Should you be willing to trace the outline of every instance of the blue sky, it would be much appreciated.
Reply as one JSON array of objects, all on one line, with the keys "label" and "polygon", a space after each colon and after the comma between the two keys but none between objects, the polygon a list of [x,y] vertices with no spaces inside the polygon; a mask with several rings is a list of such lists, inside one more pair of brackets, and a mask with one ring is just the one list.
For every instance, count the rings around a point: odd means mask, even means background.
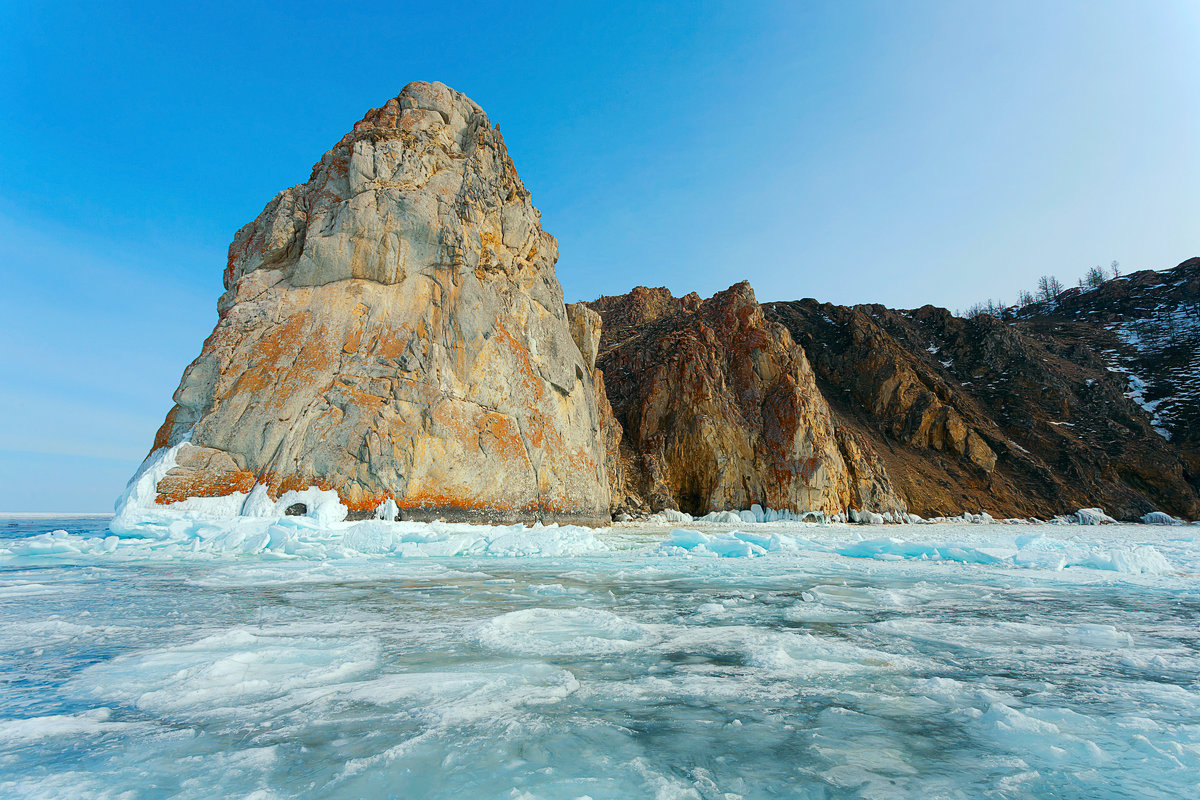
[{"label": "blue sky", "polygon": [[0,360],[0,510],[106,510],[147,450],[183,371],[212,327],[227,243],[279,190],[307,179],[312,164],[370,107],[380,105],[413,79],[440,80],[472,96],[500,126],[547,229],[561,241],[558,276],[570,301],[649,284],[708,294],[748,278],[762,300],[801,298],[963,308],[988,297],[1009,301],[1047,272],[1070,284],[1090,266],[1119,259],[1125,270],[1168,267],[1200,251],[1200,59],[1200,5],[1192,2],[920,2],[487,4],[459,3],[98,4],[0,1],[0,145],[6,155],[0,174],[0,311],[5,321]]}]

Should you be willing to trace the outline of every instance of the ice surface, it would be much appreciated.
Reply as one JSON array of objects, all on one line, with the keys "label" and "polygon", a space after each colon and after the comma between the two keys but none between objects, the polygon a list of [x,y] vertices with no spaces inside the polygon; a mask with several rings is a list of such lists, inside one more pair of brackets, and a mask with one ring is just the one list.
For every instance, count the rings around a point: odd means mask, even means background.
[{"label": "ice surface", "polygon": [[23,521],[0,547],[0,797],[27,798],[608,798],[1174,798],[1195,796],[1200,776],[1200,534],[1170,525],[1028,526],[970,523],[878,528],[773,520],[762,508],[720,519],[647,528],[495,527],[265,516],[224,520],[195,512],[110,532],[102,520]]},{"label": "ice surface", "polygon": [[477,628],[473,636],[482,646],[501,652],[532,656],[554,655],[591,656],[614,654],[635,648],[644,643],[649,635],[645,627],[605,610],[584,608],[560,609],[535,608],[510,612],[487,622]]},{"label": "ice surface", "polygon": [[[608,550],[591,529],[575,526],[489,526],[448,523],[389,522],[381,520],[338,522],[336,510],[345,508],[336,503],[332,517],[323,523],[319,516],[294,517],[164,517],[136,526],[120,523],[121,536],[82,536],[59,530],[16,540],[0,541],[0,559],[43,556],[92,557],[109,554],[125,559],[227,558],[254,555],[277,558],[337,559],[369,556],[408,558],[464,556],[565,556]],[[289,494],[312,499],[314,494],[296,492]]]}]

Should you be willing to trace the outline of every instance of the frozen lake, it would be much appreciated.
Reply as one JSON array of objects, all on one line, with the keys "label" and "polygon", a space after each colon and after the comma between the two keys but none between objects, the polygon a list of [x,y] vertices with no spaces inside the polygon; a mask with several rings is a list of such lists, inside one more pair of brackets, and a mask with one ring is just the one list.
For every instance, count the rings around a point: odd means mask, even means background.
[{"label": "frozen lake", "polygon": [[108,536],[106,519],[0,518],[0,796],[7,798],[546,798],[1090,798],[1200,797],[1200,528],[1135,526],[809,526],[793,523],[714,527],[530,530],[377,523],[321,529],[308,520],[264,521],[236,530],[199,526],[159,530],[146,538]]}]

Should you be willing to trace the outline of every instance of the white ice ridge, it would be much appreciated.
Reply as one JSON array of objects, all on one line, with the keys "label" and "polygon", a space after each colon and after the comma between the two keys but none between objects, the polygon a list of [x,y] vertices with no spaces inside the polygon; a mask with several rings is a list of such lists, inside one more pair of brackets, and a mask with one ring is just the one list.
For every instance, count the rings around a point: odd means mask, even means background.
[{"label": "white ice ridge", "polygon": [[[845,514],[828,515],[820,511],[793,511],[788,509],[776,510],[755,504],[748,510],[734,510],[712,511],[700,517],[669,508],[638,521],[625,514],[618,518],[619,522],[656,525],[673,524],[706,523],[733,525],[778,523],[810,523],[823,524],[847,522],[868,525],[899,524],[971,524],[980,525],[1003,524],[1077,524],[1084,525],[1113,524],[1118,522],[1101,508],[1084,508],[1072,513],[1060,515],[1048,521],[1035,518],[1016,518],[996,519],[986,512],[973,513],[967,510],[956,516],[926,518],[898,510],[879,513],[868,510],[848,509]],[[1173,524],[1184,523],[1161,512],[1152,512],[1141,519],[1148,524]]]},{"label": "white ice ridge", "polygon": [[491,557],[553,557],[583,555],[610,550],[591,529],[575,526],[512,525],[496,526],[453,523],[391,522],[380,520],[323,524],[313,518],[284,516],[279,518],[249,517],[219,518],[178,518],[169,522],[124,529],[120,536],[87,537],[58,530],[26,538],[6,540],[0,545],[0,559],[54,556],[107,556],[143,560],[168,560],[176,558],[210,558],[255,555],[267,558],[300,558],[317,560],[374,557],[411,558],[468,556]]},{"label": "white ice ridge", "polygon": [[712,511],[699,517],[670,507],[651,515],[642,522],[649,524],[674,524],[698,522],[722,524],[761,524],[781,522],[831,523],[858,522],[880,524],[890,523],[913,524],[926,522],[921,517],[897,511],[878,514],[868,511],[849,510],[848,515],[840,513],[829,515],[822,511],[794,511],[790,509],[774,509],[755,503],[749,509]]},{"label": "white ice ridge", "polygon": [[933,541],[911,541],[892,537],[857,541],[827,537],[811,538],[789,533],[759,533],[736,531],[710,533],[675,528],[652,552],[660,556],[753,557],[776,553],[826,553],[846,557],[892,561],[911,560],[1051,570],[1056,571],[1074,567],[1134,574],[1162,575],[1180,572],[1156,547],[1137,543],[1117,544],[1095,541],[1076,541],[1052,538],[1040,533],[1012,536],[997,534],[965,535],[955,540]]}]

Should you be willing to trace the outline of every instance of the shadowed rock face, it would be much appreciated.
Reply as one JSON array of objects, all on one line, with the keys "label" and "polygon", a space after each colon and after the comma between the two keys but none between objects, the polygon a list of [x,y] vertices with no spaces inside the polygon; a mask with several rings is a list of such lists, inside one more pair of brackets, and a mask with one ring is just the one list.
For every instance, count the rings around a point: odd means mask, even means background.
[{"label": "shadowed rock face", "polygon": [[816,387],[809,362],[783,326],[767,321],[748,284],[740,283],[704,302],[694,295],[676,299],[666,290],[641,287],[624,296],[602,298],[591,305],[604,317],[598,363],[604,371],[609,399],[625,434],[620,450],[625,482],[624,498],[615,493],[614,502],[635,509],[673,507],[699,515],[712,510],[748,508],[753,503],[780,509],[841,511],[848,505],[861,506],[863,492],[888,509],[900,507],[870,455],[856,451],[854,463],[847,465],[826,402]]},{"label": "shadowed rock face", "polygon": [[228,494],[262,482],[272,495],[312,485],[336,490],[350,510],[365,513],[392,497],[407,518],[608,520],[609,498],[604,435],[589,333],[578,338],[591,351],[585,356],[575,341],[554,270],[558,243],[546,233],[497,131],[475,102],[439,83],[412,83],[381,108],[372,110],[315,166],[308,182],[281,192],[231,244],[217,327],[184,375],[171,410],[155,441],[156,448],[189,439],[176,467],[159,483],[159,501]]},{"label": "shadowed rock face", "polygon": [[806,301],[767,304],[766,315],[786,326],[809,357],[818,377],[817,383],[830,404],[840,428],[857,436],[860,450],[877,455],[896,489],[913,512],[928,516],[976,509],[979,501],[1003,487],[1014,497],[1020,490],[1009,487],[1002,474],[996,474],[997,449],[1007,453],[1005,442],[984,413],[937,374],[928,363],[890,336],[878,323],[875,316],[888,310],[863,307],[850,308]]}]

